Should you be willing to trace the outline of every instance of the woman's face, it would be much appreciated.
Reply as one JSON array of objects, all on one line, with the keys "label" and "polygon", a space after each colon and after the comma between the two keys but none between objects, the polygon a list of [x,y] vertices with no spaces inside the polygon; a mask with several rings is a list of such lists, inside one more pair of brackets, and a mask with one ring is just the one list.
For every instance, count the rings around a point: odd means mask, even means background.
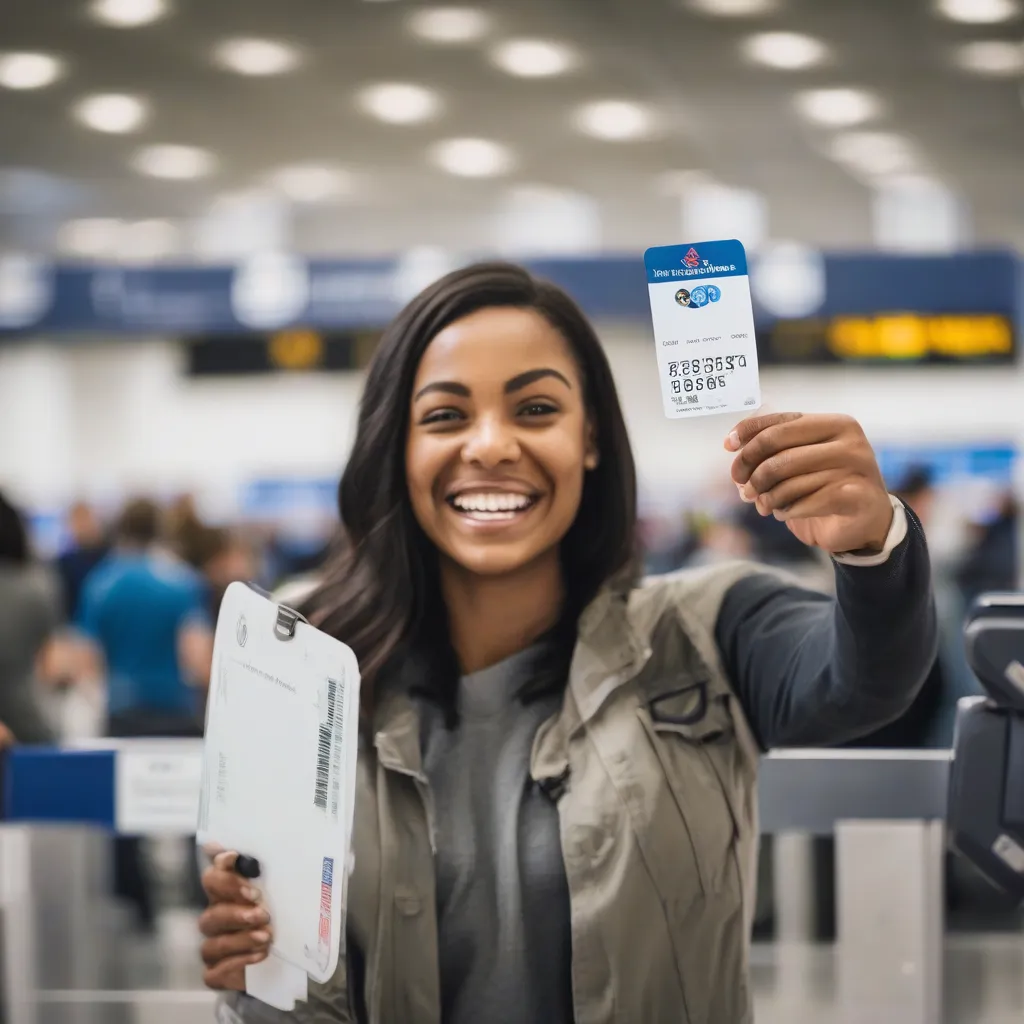
[{"label": "woman's face", "polygon": [[597,463],[578,369],[567,341],[541,314],[529,309],[484,308],[448,326],[431,341],[420,362],[412,392],[406,454],[407,483],[414,513],[421,527],[446,560],[474,574],[491,576],[511,573],[555,552],[578,511],[585,471]]}]

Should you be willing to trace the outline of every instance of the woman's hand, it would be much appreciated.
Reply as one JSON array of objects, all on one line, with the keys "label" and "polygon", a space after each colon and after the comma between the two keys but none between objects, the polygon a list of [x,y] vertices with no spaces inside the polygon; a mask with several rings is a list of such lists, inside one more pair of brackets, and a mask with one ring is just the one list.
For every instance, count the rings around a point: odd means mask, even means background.
[{"label": "woman's hand", "polygon": [[200,951],[205,965],[204,982],[211,989],[245,991],[245,966],[265,960],[271,941],[269,913],[259,904],[260,892],[247,880],[234,871],[237,852],[218,851],[212,865],[203,873],[202,884],[211,904],[200,917],[199,926],[204,938]]},{"label": "woman's hand", "polygon": [[736,426],[724,443],[727,450],[738,453],[732,465],[732,477],[745,501],[754,503],[762,516],[772,515],[784,523],[799,540],[833,554],[881,552],[893,519],[893,508],[875,456],[858,422],[848,416],[785,413],[747,418]]}]

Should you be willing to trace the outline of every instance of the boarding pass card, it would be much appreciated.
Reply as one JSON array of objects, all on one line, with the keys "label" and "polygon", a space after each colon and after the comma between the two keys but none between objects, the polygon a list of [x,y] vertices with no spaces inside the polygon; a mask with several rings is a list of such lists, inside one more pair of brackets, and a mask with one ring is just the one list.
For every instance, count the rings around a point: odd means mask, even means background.
[{"label": "boarding pass card", "polygon": [[745,250],[737,239],[648,248],[645,260],[664,411],[669,418],[694,417],[726,412],[745,414],[756,410],[761,403],[754,324]]},{"label": "boarding pass card", "polygon": [[273,956],[321,983],[330,979],[336,967],[343,930],[355,788],[359,678],[357,662],[350,648],[299,620],[292,636],[278,628],[278,605],[243,584],[231,584],[224,597],[218,619],[208,704],[198,842],[214,843],[259,859],[261,871],[257,881],[273,923]]}]

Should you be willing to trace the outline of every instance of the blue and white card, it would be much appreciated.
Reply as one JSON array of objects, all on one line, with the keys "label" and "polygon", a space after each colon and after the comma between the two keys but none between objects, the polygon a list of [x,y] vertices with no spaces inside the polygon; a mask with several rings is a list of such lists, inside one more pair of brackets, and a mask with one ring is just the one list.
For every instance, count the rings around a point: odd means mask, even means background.
[{"label": "blue and white card", "polygon": [[647,275],[664,411],[669,418],[683,418],[723,413],[752,413],[761,403],[754,323],[745,249],[739,240],[721,240],[681,245],[648,248],[644,258]]}]

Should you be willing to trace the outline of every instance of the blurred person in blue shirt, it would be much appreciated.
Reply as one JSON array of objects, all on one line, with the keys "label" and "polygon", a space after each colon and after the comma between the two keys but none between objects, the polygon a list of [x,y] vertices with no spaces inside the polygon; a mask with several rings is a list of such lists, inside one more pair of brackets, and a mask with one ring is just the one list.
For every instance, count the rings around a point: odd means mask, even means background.
[{"label": "blurred person in blue shirt", "polygon": [[[157,505],[142,499],[129,502],[119,518],[112,552],[87,579],[81,597],[77,625],[84,638],[82,673],[107,682],[108,734],[114,737],[201,737],[201,697],[209,682],[213,643],[206,587],[198,572],[159,547],[161,516]],[[118,837],[115,841],[115,886],[117,894],[135,905],[139,927],[150,932],[155,925],[156,905],[138,837]],[[194,893],[198,890],[198,877],[192,879]]]},{"label": "blurred person in blue shirt", "polygon": [[193,735],[201,731],[197,690],[207,686],[213,646],[206,587],[200,573],[159,549],[160,508],[146,499],[129,502],[119,518],[113,551],[88,577],[82,591],[77,620],[78,629],[90,644],[92,675],[107,680],[109,725],[112,735]]}]

